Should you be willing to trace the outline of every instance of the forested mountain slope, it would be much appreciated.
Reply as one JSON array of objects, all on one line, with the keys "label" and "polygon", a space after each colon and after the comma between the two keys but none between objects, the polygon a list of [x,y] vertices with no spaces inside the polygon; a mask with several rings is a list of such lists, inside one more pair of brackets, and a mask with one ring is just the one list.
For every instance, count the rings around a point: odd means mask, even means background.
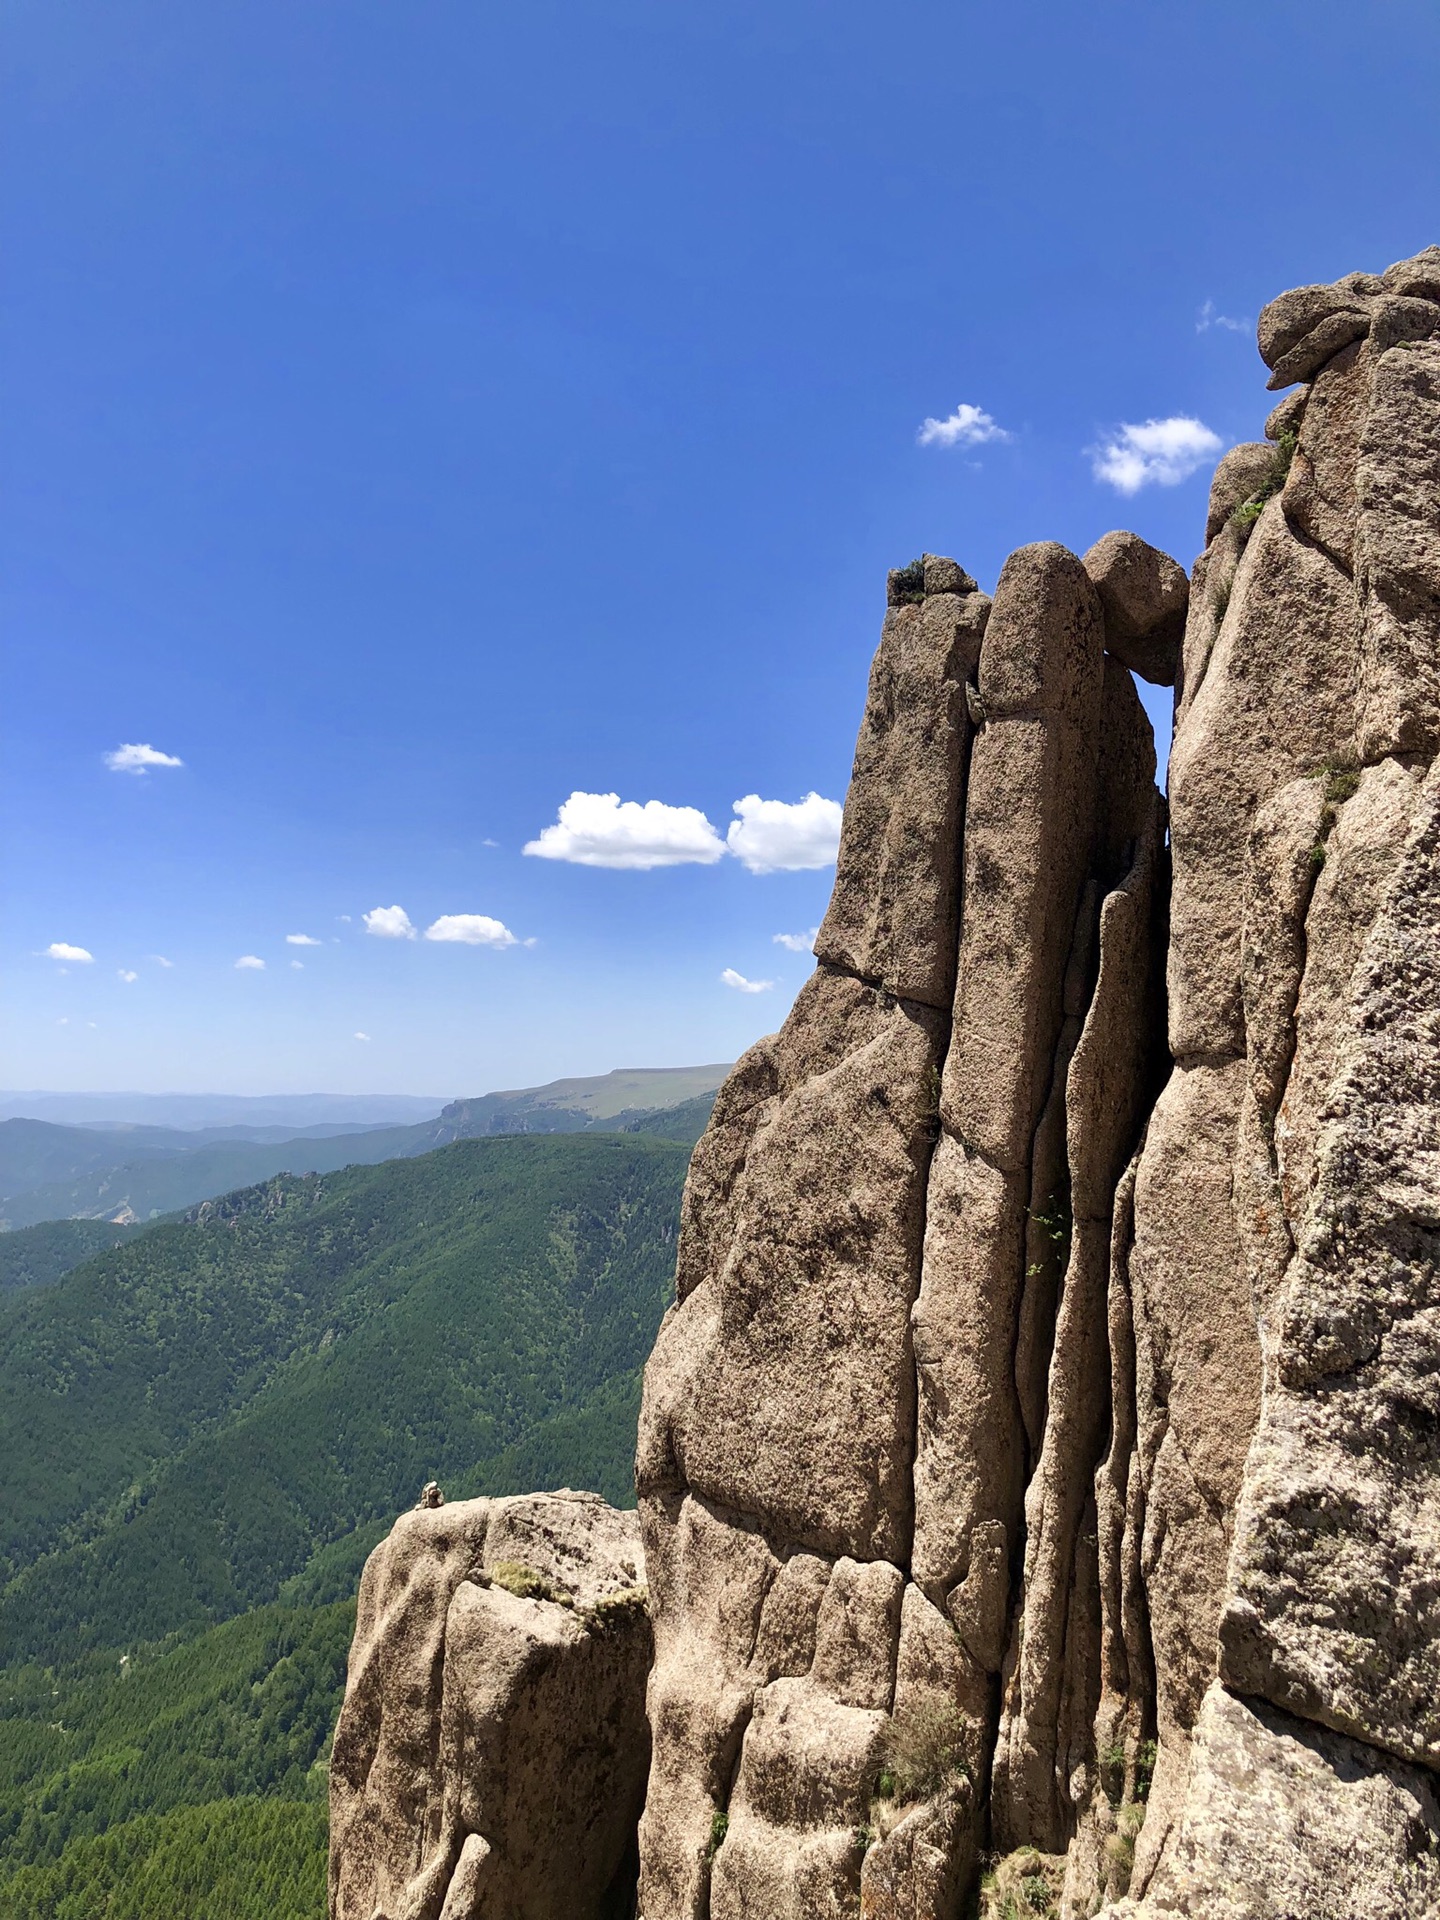
[{"label": "forested mountain slope", "polygon": [[319,1176],[282,1176],[149,1229],[0,1308],[0,1690],[0,1914],[30,1920],[316,1920],[324,1908],[325,1770],[363,1555],[432,1476],[453,1495],[575,1484],[629,1503],[640,1368],[671,1290],[674,1238],[689,1141],[590,1133],[462,1141],[426,1156]]}]

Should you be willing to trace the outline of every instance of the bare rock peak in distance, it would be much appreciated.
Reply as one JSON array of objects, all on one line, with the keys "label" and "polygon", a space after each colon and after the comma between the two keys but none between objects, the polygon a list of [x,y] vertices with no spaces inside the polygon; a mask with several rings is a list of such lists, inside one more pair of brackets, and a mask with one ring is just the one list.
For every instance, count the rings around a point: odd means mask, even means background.
[{"label": "bare rock peak in distance", "polygon": [[[1282,397],[1258,438],[1220,460],[1192,571],[1122,530],[1077,556],[1046,542],[1010,556],[991,599],[956,562],[929,553],[890,574],[816,968],[782,1028],[736,1063],[690,1164],[671,1305],[646,1370],[637,1457],[638,1519],[568,1494],[407,1514],[369,1563],[332,1775],[332,1919],[957,1920],[1032,1911],[1071,1920],[1400,1920],[1440,1909],[1440,247],[1393,267],[1283,294],[1260,315],[1259,351]],[[1164,797],[1134,675],[1174,688],[1175,728]]]}]

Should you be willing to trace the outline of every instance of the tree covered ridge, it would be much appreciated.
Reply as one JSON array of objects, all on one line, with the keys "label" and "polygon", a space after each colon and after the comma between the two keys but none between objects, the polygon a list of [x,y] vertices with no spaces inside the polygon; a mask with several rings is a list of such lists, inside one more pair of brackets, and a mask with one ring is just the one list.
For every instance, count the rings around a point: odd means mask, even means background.
[{"label": "tree covered ridge", "polygon": [[0,1912],[24,1920],[320,1920],[324,1907],[326,1764],[364,1555],[433,1474],[453,1497],[572,1484],[629,1503],[640,1370],[671,1292],[675,1234],[689,1142],[597,1133],[468,1140],[419,1158],[317,1176],[281,1176],[150,1229],[0,1309],[1,1642],[13,1664],[0,1671]]}]

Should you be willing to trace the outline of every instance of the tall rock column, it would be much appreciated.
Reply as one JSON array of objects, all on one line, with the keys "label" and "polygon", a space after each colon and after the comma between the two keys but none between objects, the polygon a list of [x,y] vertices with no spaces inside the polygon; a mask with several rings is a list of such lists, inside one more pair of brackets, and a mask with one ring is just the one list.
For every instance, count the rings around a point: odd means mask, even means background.
[{"label": "tall rock column", "polygon": [[[1440,248],[1388,270],[1283,294],[1260,315],[1260,345],[1277,389],[1301,383],[1271,414],[1272,448],[1236,449],[1217,472],[1206,552],[1196,566],[1170,780],[1175,887],[1169,973],[1173,1074],[1152,1120],[1136,1183],[1128,1283],[1133,1300],[1138,1421],[1133,1464],[1144,1486],[1140,1563],[1154,1641],[1160,1759],[1130,1882],[1144,1913],[1384,1915],[1440,1911],[1440,1833],[1433,1770],[1440,1769],[1440,1479],[1435,1382],[1440,1376],[1440,1079],[1437,747],[1440,743]],[[1234,1793],[1242,1773],[1267,1810],[1259,1819]]]},{"label": "tall rock column", "polygon": [[864,1825],[894,1691],[901,1594],[912,1545],[914,1393],[909,1312],[919,1284],[925,1196],[953,984],[958,849],[970,726],[966,699],[990,605],[953,563],[927,558],[922,574],[894,575],[847,802],[834,901],[816,945],[819,963],[779,1035],[750,1050],[727,1081],[691,1168],[677,1265],[678,1295],[647,1369],[637,1466],[656,1638],[649,1707],[655,1751],[641,1837],[641,1909],[648,1920],[744,1914],[807,1915],[858,1893]]}]

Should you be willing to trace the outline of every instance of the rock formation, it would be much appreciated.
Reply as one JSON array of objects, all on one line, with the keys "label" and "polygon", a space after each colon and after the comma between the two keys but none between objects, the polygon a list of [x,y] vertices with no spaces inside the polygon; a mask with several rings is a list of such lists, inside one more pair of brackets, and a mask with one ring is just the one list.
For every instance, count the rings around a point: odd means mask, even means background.
[{"label": "rock formation", "polygon": [[[1389,269],[1283,295],[1260,316],[1259,347],[1282,398],[1259,442],[1221,460],[1192,577],[1131,533],[1110,533],[1081,559],[1047,543],[1011,555],[991,600],[937,555],[892,576],[815,970],[780,1033],[750,1049],[721,1090],[686,1186],[674,1301],[647,1368],[636,1472],[654,1641],[637,1909],[643,1920],[957,1920],[963,1912],[1271,1920],[1440,1915],[1440,248]],[[442,1911],[446,1920],[551,1912],[516,1890],[528,1867],[523,1788],[480,1788],[436,1729],[459,1713],[485,1751],[515,1628],[466,1575],[452,1507],[408,1516],[371,1565],[336,1762],[337,1920]],[[1132,673],[1176,689],[1167,799]],[[401,1710],[377,1749],[366,1663],[387,1638]],[[605,1723],[598,1679],[568,1723],[578,1753]],[[578,1831],[584,1781],[548,1833]]]},{"label": "rock formation", "polygon": [[347,1688],[331,1761],[330,1911],[335,1920],[623,1920],[634,1884],[633,1847],[649,1755],[642,1701],[651,1648],[636,1516],[617,1512],[593,1494],[561,1493],[421,1506],[401,1519],[364,1568]]}]

